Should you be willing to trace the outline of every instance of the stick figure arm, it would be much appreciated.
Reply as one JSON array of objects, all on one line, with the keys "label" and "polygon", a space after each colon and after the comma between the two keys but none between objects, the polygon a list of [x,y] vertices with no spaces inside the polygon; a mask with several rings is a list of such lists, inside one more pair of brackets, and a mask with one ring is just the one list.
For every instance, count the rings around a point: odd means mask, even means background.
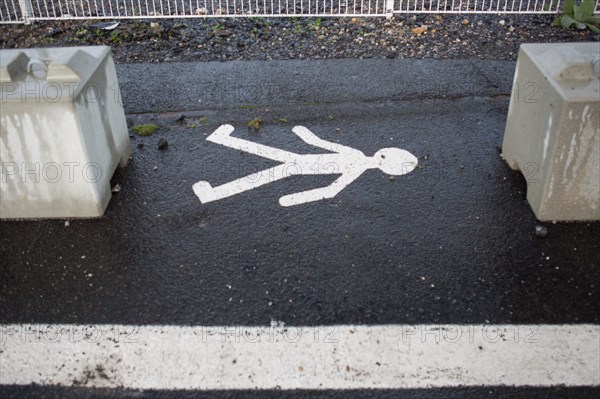
[{"label": "stick figure arm", "polygon": [[281,162],[287,162],[295,156],[293,153],[243,139],[231,136],[234,130],[234,126],[227,124],[222,125],[206,138],[205,140],[245,152]]},{"label": "stick figure arm", "polygon": [[234,129],[232,125],[227,124],[223,124],[205,139],[218,144],[221,144],[228,141],[230,137],[231,133],[233,133]]},{"label": "stick figure arm", "polygon": [[348,185],[358,178],[363,173],[362,172],[348,172],[342,175],[328,186],[320,188],[305,191],[293,194],[286,195],[280,198],[279,202],[281,206],[289,206],[302,204],[335,197],[340,192]]},{"label": "stick figure arm", "polygon": [[304,126],[295,126],[292,130],[295,134],[305,142],[310,145],[324,149],[331,152],[338,153],[352,151],[359,151],[339,144],[330,142],[320,138]]}]

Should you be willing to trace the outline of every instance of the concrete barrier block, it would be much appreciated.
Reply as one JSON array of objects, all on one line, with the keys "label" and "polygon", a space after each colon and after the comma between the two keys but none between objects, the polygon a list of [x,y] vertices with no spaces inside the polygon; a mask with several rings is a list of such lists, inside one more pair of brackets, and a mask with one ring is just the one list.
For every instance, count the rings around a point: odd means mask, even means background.
[{"label": "concrete barrier block", "polygon": [[130,141],[113,59],[109,46],[88,47],[0,50],[1,135],[0,150],[1,169],[0,196],[0,218],[66,218],[102,216],[111,197],[110,180],[117,165],[125,166],[131,152]]},{"label": "concrete barrier block", "polygon": [[600,220],[600,56],[597,43],[555,43],[551,44],[523,44],[519,52],[503,144],[503,155],[511,168],[521,170],[527,181],[527,198],[537,218],[543,221]]}]

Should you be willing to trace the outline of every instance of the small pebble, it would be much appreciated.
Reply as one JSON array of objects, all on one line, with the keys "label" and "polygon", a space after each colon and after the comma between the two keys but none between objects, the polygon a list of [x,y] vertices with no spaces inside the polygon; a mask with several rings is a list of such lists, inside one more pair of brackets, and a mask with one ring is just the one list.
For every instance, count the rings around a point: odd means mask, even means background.
[{"label": "small pebble", "polygon": [[394,181],[395,180],[395,176],[391,175],[390,174],[389,179],[390,181]]},{"label": "small pebble", "polygon": [[499,23],[499,25],[504,26],[505,24],[505,20],[500,20]]},{"label": "small pebble", "polygon": [[155,165],[153,168],[153,169],[155,172],[158,168],[159,167]]},{"label": "small pebble", "polygon": [[158,143],[158,148],[159,150],[163,150],[168,148],[168,141],[162,138],[161,138]]},{"label": "small pebble", "polygon": [[121,185],[119,184],[115,184],[115,185],[112,189],[111,191],[114,193],[119,193],[117,192],[121,191]]},{"label": "small pebble", "polygon": [[541,237],[547,236],[548,230],[545,226],[539,225],[535,227],[535,232],[536,236]]},{"label": "small pebble", "polygon": [[141,143],[141,142],[137,144],[137,147],[141,149],[142,148],[144,147],[144,143]]},{"label": "small pebble", "polygon": [[70,226],[70,222],[67,220],[64,225],[65,227],[69,227]]},{"label": "small pebble", "polygon": [[469,25],[469,23],[470,23],[468,19],[464,19],[461,21],[462,25]]}]

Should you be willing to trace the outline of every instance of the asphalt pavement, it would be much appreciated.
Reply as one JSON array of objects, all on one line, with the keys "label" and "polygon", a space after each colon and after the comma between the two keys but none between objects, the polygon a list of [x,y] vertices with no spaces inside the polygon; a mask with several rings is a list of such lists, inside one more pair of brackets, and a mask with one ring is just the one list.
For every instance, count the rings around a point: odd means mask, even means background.
[{"label": "asphalt pavement", "polygon": [[[509,168],[500,155],[515,63],[490,61],[382,60],[331,60],[327,61],[245,62],[192,64],[118,65],[123,102],[131,124],[154,123],[161,128],[148,138],[131,134],[133,152],[129,166],[116,172],[111,183],[118,187],[103,218],[80,220],[2,221],[0,228],[0,324],[104,324],[201,326],[220,325],[268,326],[275,320],[290,326],[427,324],[598,324],[600,320],[600,222],[539,223],[526,200],[527,178]],[[399,147],[417,156],[419,167],[406,175],[391,177],[376,168],[365,172],[333,198],[284,208],[278,201],[281,196],[329,185],[336,175],[296,175],[217,201],[201,204],[191,187],[198,181],[209,181],[214,187],[275,166],[276,162],[205,140],[222,124],[233,125],[235,137],[300,154],[323,153],[302,141],[291,130],[302,125],[324,140],[357,149],[369,156],[386,147]],[[598,387],[490,387],[330,391],[205,391],[207,397],[595,397]],[[24,386],[2,386],[0,396],[98,397],[197,397],[200,391],[141,391],[120,388]],[[248,122],[259,119],[260,129],[249,128]],[[545,226],[547,234],[536,234],[536,226]],[[160,140],[167,140],[168,146],[159,150]]]}]

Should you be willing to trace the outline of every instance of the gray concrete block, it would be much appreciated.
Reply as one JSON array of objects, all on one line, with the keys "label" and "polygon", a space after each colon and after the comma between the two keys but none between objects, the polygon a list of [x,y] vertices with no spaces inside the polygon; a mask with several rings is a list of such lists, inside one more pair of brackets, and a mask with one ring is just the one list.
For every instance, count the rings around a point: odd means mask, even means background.
[{"label": "gray concrete block", "polygon": [[503,145],[503,156],[512,168],[521,170],[527,181],[527,198],[538,219],[563,221],[574,220],[600,220],[600,84],[598,67],[600,60],[598,43],[555,43],[551,44],[525,44],[521,46],[518,58]]},{"label": "gray concrete block", "polygon": [[125,166],[131,151],[126,121],[110,47],[98,47],[1,50],[0,56],[1,134],[0,158],[1,162],[0,201],[0,218],[24,218],[95,217],[102,216],[111,197],[110,180],[117,165]]}]

